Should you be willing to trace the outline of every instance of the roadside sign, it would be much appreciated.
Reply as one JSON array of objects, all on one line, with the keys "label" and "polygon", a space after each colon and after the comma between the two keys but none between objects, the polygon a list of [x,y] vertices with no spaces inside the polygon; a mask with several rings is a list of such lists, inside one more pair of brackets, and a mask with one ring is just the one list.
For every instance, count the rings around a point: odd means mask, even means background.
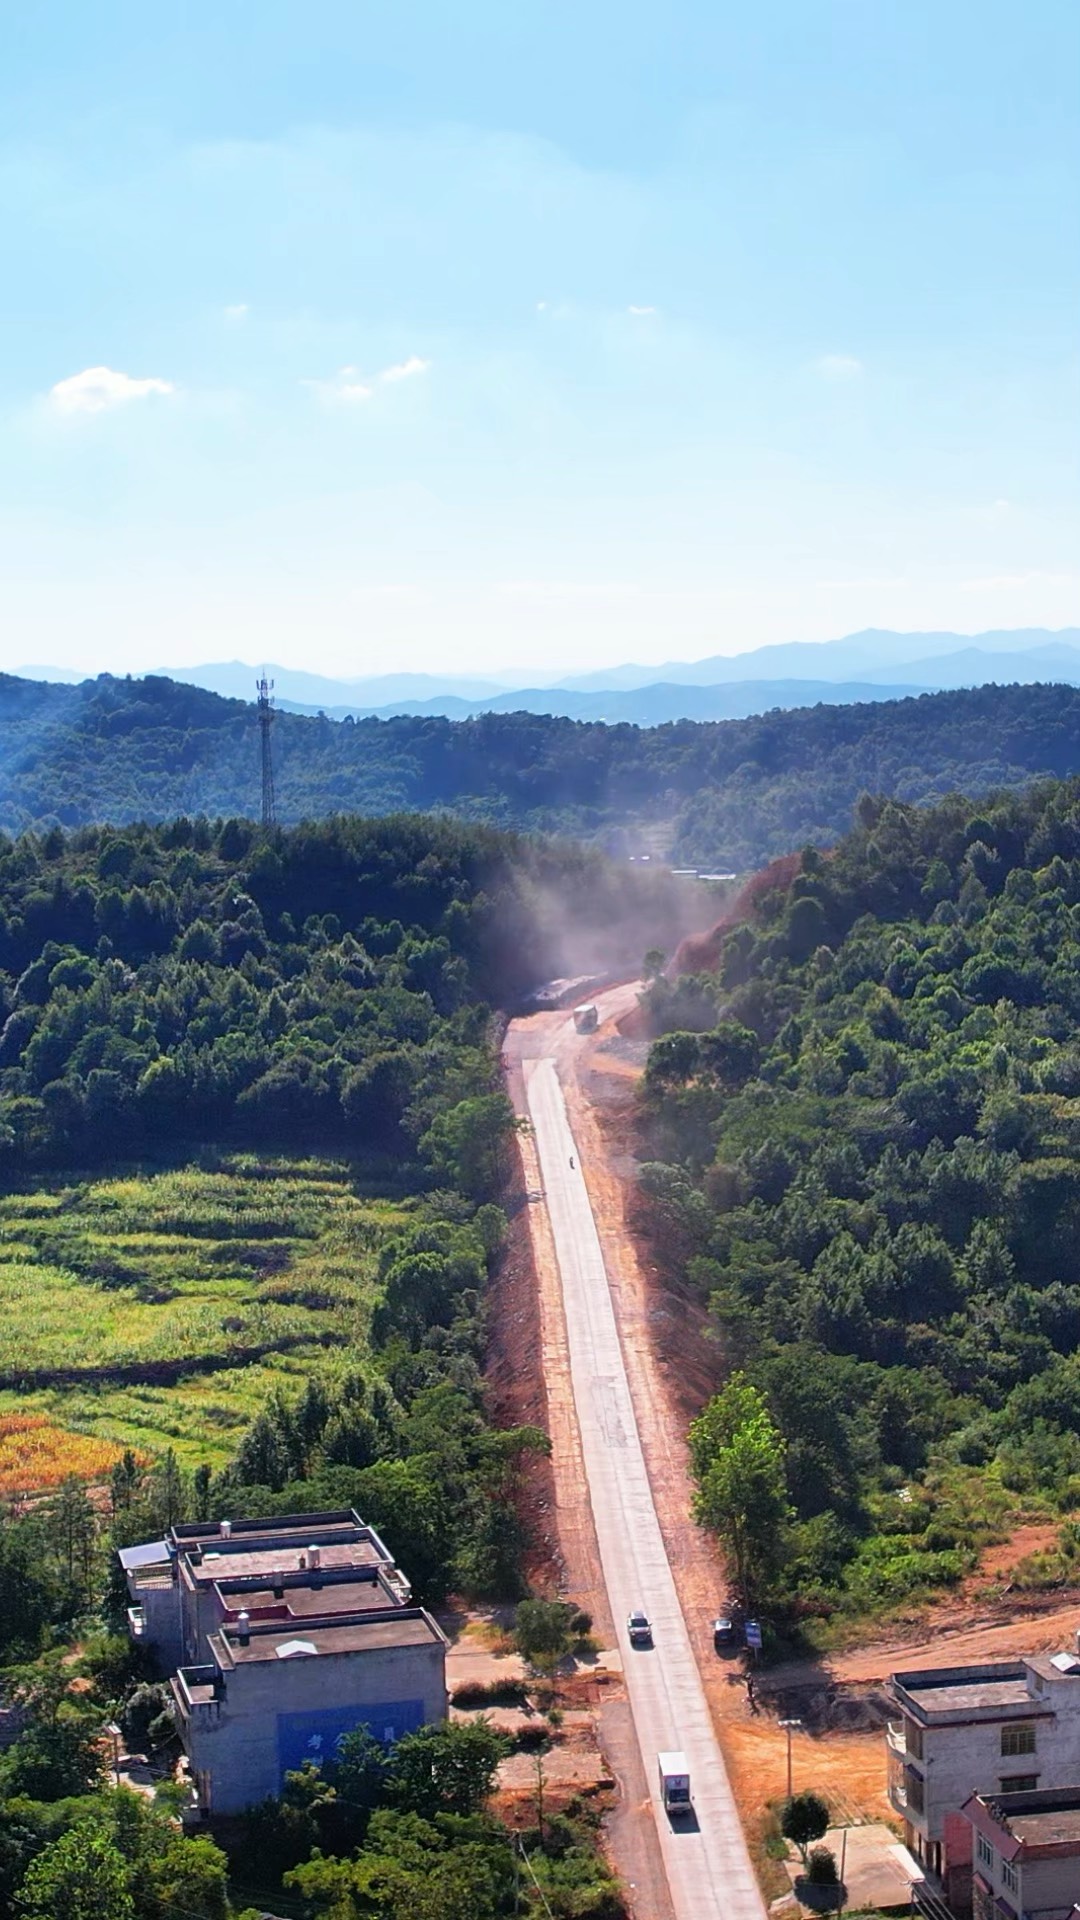
[{"label": "roadside sign", "polygon": [[762,1631],[760,1623],[754,1620],[748,1620],[745,1624],[745,1640],[748,1647],[754,1650],[760,1650],[762,1646]]}]

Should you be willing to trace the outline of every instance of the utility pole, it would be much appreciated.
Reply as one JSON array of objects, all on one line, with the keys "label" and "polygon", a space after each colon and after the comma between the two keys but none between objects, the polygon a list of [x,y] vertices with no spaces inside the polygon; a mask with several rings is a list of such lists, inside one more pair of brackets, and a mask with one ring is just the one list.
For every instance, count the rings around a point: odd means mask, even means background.
[{"label": "utility pole", "polygon": [[803,1724],[800,1718],[789,1718],[779,1720],[779,1726],[786,1730],[787,1740],[787,1799],[789,1803],[793,1796],[792,1749],[792,1734],[794,1729],[801,1729]]},{"label": "utility pole", "polygon": [[275,817],[275,801],[271,741],[271,729],[274,717],[273,704],[274,681],[267,679],[265,671],[257,682],[258,704],[258,716],[261,740],[261,778],[262,788],[261,811],[262,827],[268,828],[273,826]]}]

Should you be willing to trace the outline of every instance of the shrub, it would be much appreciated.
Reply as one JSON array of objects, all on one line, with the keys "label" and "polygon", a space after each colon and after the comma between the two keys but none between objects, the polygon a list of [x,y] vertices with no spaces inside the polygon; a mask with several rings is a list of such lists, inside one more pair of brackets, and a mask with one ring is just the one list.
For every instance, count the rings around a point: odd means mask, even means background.
[{"label": "shrub", "polygon": [[828,1847],[818,1846],[810,1850],[807,1865],[807,1879],[815,1885],[838,1885],[839,1878],[835,1854]]},{"label": "shrub", "polygon": [[574,1637],[571,1624],[574,1610],[562,1601],[524,1600],[518,1606],[514,1636],[517,1647],[523,1658],[540,1671],[551,1671],[569,1652]]},{"label": "shrub", "polygon": [[[144,1751],[147,1747],[162,1744],[170,1738],[175,1730],[172,1718],[170,1689],[163,1683],[142,1683],[130,1694],[120,1710],[118,1718],[129,1751]],[[163,1722],[167,1722],[163,1732],[159,1731]]]},{"label": "shrub", "polygon": [[454,1707],[462,1709],[487,1706],[497,1706],[527,1708],[529,1703],[528,1690],[522,1681],[508,1679],[497,1679],[489,1682],[467,1681],[455,1688],[452,1697]]},{"label": "shrub", "polygon": [[540,1753],[545,1751],[551,1746],[551,1735],[548,1725],[542,1721],[519,1728],[513,1737],[516,1750],[528,1753]]}]

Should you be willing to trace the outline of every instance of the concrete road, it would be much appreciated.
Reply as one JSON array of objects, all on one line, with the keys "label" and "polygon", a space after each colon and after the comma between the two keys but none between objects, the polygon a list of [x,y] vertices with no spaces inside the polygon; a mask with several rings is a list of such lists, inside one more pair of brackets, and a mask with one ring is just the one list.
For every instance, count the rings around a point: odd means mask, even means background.
[{"label": "concrete road", "polygon": [[[571,1042],[572,1026],[555,1030],[548,1055],[523,1061],[529,1115],[534,1129],[562,1284],[575,1399],[604,1578],[619,1637],[630,1700],[676,1920],[764,1920],[765,1913],[695,1661],[655,1509],[638,1432],[601,1247],[557,1072],[557,1052]],[[694,1820],[672,1822],[662,1808],[657,1775],[657,1753],[681,1749],[688,1757],[694,1805]],[[626,1638],[626,1615],[639,1605],[649,1614],[655,1634],[652,1650],[632,1650]]]}]

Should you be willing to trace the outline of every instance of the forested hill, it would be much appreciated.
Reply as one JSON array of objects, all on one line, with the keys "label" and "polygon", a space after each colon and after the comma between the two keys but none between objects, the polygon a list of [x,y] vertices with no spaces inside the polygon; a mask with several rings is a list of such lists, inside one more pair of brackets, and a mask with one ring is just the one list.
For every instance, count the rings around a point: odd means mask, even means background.
[{"label": "forested hill", "polygon": [[[826,845],[846,831],[862,790],[924,803],[955,789],[972,794],[1080,770],[1080,688],[1047,686],[987,687],[853,707],[824,706],[718,723],[679,722],[649,729],[524,714],[487,714],[459,723],[429,716],[341,722],[281,712],[273,734],[278,813],[285,822],[345,811],[447,810],[492,823],[606,837],[632,850],[638,828],[661,822],[672,858],[679,864],[742,870],[806,842]],[[72,688],[0,677],[0,826],[12,832],[39,825],[256,814],[260,796],[257,731],[253,706],[163,679],[121,680],[104,676]]]},{"label": "forested hill", "polygon": [[245,822],[177,819],[165,827],[91,828],[0,842],[0,1178],[20,1168],[214,1144],[407,1160],[426,1129],[466,1100],[494,1089],[487,1008],[512,1002],[522,989],[573,965],[633,966],[645,945],[664,937],[678,911],[671,876],[616,865],[568,842],[527,841],[480,826],[411,817],[338,819],[265,834]]},{"label": "forested hill", "polygon": [[[709,1300],[722,1347],[747,1378],[698,1431],[696,1457],[710,1514],[725,1527],[719,1492],[730,1435],[761,1395],[780,1436],[791,1521],[763,1540],[759,1576],[807,1604],[863,1610],[958,1576],[1011,1510],[1071,1516],[1080,1502],[1080,787],[1076,779],[977,804],[955,797],[928,811],[862,799],[859,827],[827,858],[807,849],[792,884],[762,896],[755,920],[725,936],[718,975],[656,984],[650,995],[660,1037],[646,1073],[647,1185],[659,1256]],[[1080,1529],[1066,1523],[1058,1552],[1024,1574],[1033,1583],[1075,1582],[1080,1568]]]}]

